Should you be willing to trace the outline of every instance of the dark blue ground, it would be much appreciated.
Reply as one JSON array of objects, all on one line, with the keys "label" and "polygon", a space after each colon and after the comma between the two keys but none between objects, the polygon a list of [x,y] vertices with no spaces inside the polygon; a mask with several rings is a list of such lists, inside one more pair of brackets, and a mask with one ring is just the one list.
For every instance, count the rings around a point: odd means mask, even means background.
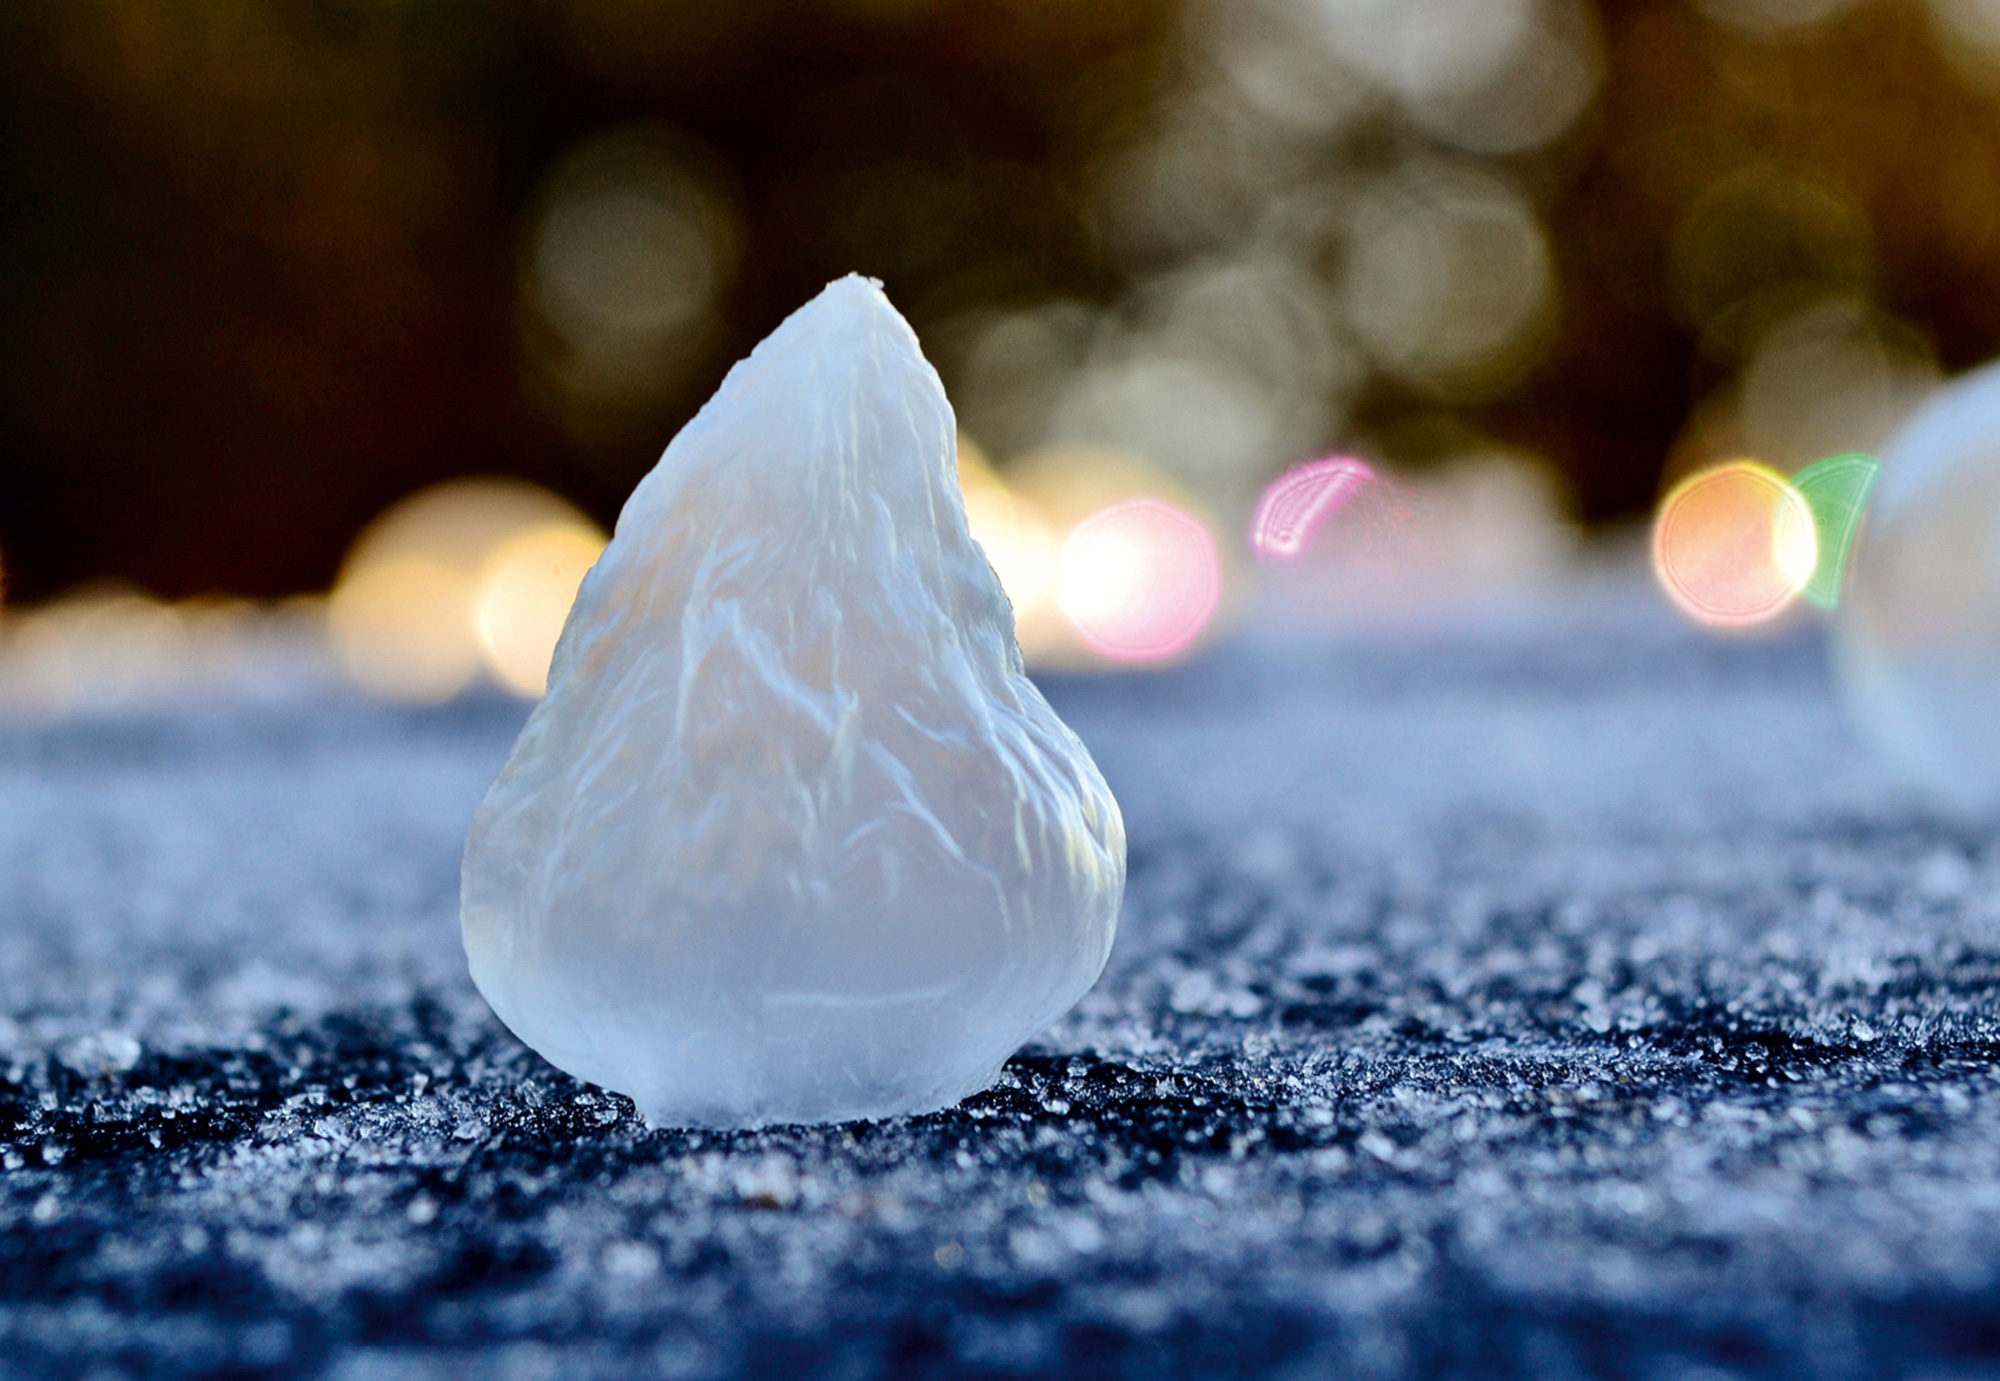
[{"label": "dark blue ground", "polygon": [[0,728],[0,1377],[529,1378],[896,1375],[1837,1377],[2000,1375],[2000,829],[1935,814],[1878,779],[1836,712],[1814,637],[1718,644],[1677,630],[1629,591],[1483,632],[1261,650],[1241,645],[1161,676],[1052,682],[1051,697],[1098,754],[1131,825],[1131,884],[1118,950],[1099,989],[988,1093],[947,1114],[908,1122],[722,1136],[646,1131],[625,1103],[556,1074],[497,1027],[465,980],[454,927],[458,846],[473,804],[503,757],[521,711],[478,699],[426,714],[375,709],[340,695]]}]

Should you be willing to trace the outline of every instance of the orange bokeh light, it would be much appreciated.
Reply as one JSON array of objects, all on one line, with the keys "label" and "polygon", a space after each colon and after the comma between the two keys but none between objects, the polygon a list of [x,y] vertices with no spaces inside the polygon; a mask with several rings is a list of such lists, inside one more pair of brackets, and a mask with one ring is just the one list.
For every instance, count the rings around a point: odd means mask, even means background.
[{"label": "orange bokeh light", "polygon": [[1697,473],[1673,488],[1661,505],[1654,531],[1653,554],[1655,573],[1672,600],[1693,619],[1712,626],[1741,628],[1768,621],[1784,611],[1799,595],[1812,576],[1817,560],[1817,543],[1811,507],[1785,477],[1754,461],[1736,460]]}]

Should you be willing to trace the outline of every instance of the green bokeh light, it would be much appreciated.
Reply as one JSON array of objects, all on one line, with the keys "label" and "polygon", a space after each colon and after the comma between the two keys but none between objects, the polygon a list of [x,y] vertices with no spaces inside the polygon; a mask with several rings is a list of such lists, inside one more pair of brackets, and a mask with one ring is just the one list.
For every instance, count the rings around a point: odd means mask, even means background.
[{"label": "green bokeh light", "polygon": [[1802,592],[1805,598],[1821,608],[1832,609],[1838,604],[1848,557],[1866,500],[1880,470],[1879,459],[1856,453],[1826,458],[1794,474],[1791,482],[1810,508],[1818,542],[1818,557],[1812,574]]}]

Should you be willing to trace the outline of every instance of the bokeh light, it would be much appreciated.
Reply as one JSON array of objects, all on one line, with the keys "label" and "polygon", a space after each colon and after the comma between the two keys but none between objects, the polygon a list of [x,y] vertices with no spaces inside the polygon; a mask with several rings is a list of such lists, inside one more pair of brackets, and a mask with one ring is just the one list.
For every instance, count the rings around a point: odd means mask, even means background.
[{"label": "bokeh light", "polygon": [[1325,449],[1345,419],[1346,407],[1365,381],[1366,361],[1335,323],[1336,297],[1326,281],[1283,254],[1258,252],[1154,274],[1135,286],[1121,312],[1062,302],[965,323],[966,346],[952,388],[967,426],[1006,455],[1064,446],[1126,453],[1171,476],[1211,507],[1226,510],[1248,505],[1261,482],[1283,461]]},{"label": "bokeh light", "polygon": [[1740,378],[1737,402],[1743,450],[1789,473],[1829,455],[1878,450],[1902,419],[1938,385],[1938,369],[1924,341],[1911,330],[1850,297],[1829,297],[1809,301],[1779,318],[1758,339]]},{"label": "bokeh light", "polygon": [[1154,500],[1200,523],[1218,562],[1221,593],[1226,597],[1232,589],[1230,551],[1217,543],[1218,528],[1210,511],[1190,488],[1137,454],[1109,447],[1065,444],[1037,448],[1000,466],[997,474],[1011,495],[1047,525],[1055,540],[1055,559],[1044,594],[1031,606],[1016,605],[1016,630],[1024,657],[1030,664],[1049,667],[1098,668],[1119,660],[1082,636],[1061,603],[1061,557],[1073,532],[1090,517],[1132,501]]},{"label": "bokeh light", "polygon": [[1808,29],[1838,17],[1854,7],[1858,0],[1697,0],[1698,7],[1705,16],[1723,25],[1757,35],[1773,35]]},{"label": "bokeh light", "polygon": [[1068,535],[1059,563],[1057,599],[1065,616],[1085,643],[1105,656],[1122,661],[1158,661],[1182,652],[1200,636],[1215,613],[1221,591],[1220,569],[1213,539],[1200,519],[1157,499],[1134,499],[1085,517]]},{"label": "bokeh light", "polygon": [[1278,414],[1263,390],[1240,371],[1194,359],[1149,351],[1102,362],[1081,373],[1053,413],[1048,434],[1059,443],[1093,446],[1142,456],[1205,494],[1225,499],[1258,468],[1272,449]]},{"label": "bokeh light", "polygon": [[99,711],[123,708],[172,688],[181,678],[189,622],[176,609],[135,589],[105,585],[78,591],[26,613],[9,617],[0,700],[41,711]]},{"label": "bokeh light", "polygon": [[582,575],[604,545],[604,536],[575,508],[544,490],[519,480],[460,480],[430,488],[390,508],[356,540],[328,602],[329,628],[342,664],[359,685],[373,693],[410,703],[437,703],[464,691],[485,668],[505,687],[521,695],[539,695],[554,642]]},{"label": "bokeh light", "polygon": [[1369,84],[1331,42],[1309,6],[1293,0],[1212,0],[1209,4],[1192,6],[1191,20],[1198,44],[1209,53],[1229,89],[1253,113],[1285,130],[1309,136],[1334,133],[1364,112],[1374,95]]},{"label": "bokeh light", "polygon": [[[1222,250],[1253,232],[1263,208],[1287,180],[1282,149],[1272,149],[1262,114],[1236,99],[1214,100],[1205,93],[1165,101],[1143,137],[1103,158],[1094,177],[1097,231],[1115,253],[1136,265],[1154,265]],[[1352,82],[1358,96],[1367,88]]]},{"label": "bokeh light", "polygon": [[1813,575],[1818,553],[1812,510],[1786,477],[1754,461],[1738,460],[1700,472],[1677,485],[1662,502],[1654,530],[1653,565],[1663,587],[1679,607],[1698,622],[1721,628],[1743,628],[1765,622],[1783,612],[1802,592]]},{"label": "bokeh light", "polygon": [[[1709,358],[1729,363],[1744,358],[1774,325],[1798,311],[1828,301],[1866,299],[1876,270],[1873,238],[1867,213],[1844,189],[1826,179],[1789,172],[1767,164],[1752,164],[1713,178],[1686,198],[1669,241],[1668,286],[1676,316],[1698,334],[1700,347]],[[1824,328],[1808,328],[1807,335],[1824,334]]]},{"label": "bokeh light", "polygon": [[1528,7],[1525,20],[1503,60],[1474,84],[1436,83],[1405,93],[1403,103],[1413,123],[1441,142],[1469,153],[1492,155],[1518,154],[1542,147],[1564,133],[1588,107],[1603,76],[1603,59],[1595,9],[1579,0],[1546,0]]},{"label": "bokeh light", "polygon": [[979,543],[1015,611],[1017,623],[1036,618],[1053,593],[1059,544],[1057,534],[1045,516],[1032,504],[1015,493],[995,473],[977,444],[962,434],[958,439],[958,472],[971,536]]},{"label": "bokeh light", "polygon": [[489,669],[504,687],[522,696],[537,698],[545,692],[551,657],[582,580],[607,545],[603,534],[590,524],[560,523],[531,529],[503,542],[482,565],[474,603],[474,626]]},{"label": "bokeh light", "polygon": [[575,438],[586,445],[618,439],[674,396],[715,335],[720,299],[733,277],[741,245],[733,197],[709,154],[689,138],[665,126],[644,123],[598,134],[559,159],[541,190],[523,256],[522,293],[528,319],[529,357],[553,392],[554,411]]},{"label": "bokeh light", "polygon": [[1509,183],[1491,173],[1439,164],[1417,164],[1373,185],[1356,202],[1346,275],[1347,314],[1359,338],[1379,367],[1404,383],[1444,397],[1474,399],[1507,387],[1532,361],[1554,305],[1554,277],[1544,233],[1532,206]]},{"label": "bokeh light", "polygon": [[330,628],[345,668],[364,689],[389,698],[415,703],[442,702],[468,687],[478,670],[481,655],[469,619],[477,587],[465,573],[435,558],[413,555],[397,555],[359,563],[337,583],[329,603]]},{"label": "bokeh light", "polygon": [[320,693],[327,674],[323,607],[318,600],[300,599],[265,605],[216,598],[165,602],[131,586],[100,582],[32,606],[10,608],[0,623],[0,711],[39,715],[116,714],[221,694],[241,703]]},{"label": "bokeh light", "polygon": [[1711,0],[1621,6],[1600,0],[1008,0],[980,6],[933,0],[548,0],[527,24],[429,25],[421,5],[373,5],[351,26],[271,0],[225,6],[57,7],[11,31],[5,124],[23,140],[0,239],[27,247],[0,422],[17,443],[0,498],[15,603],[114,575],[175,598],[212,589],[269,597],[323,585],[357,514],[472,459],[616,500],[742,349],[831,276],[854,268],[884,278],[934,356],[967,425],[1000,461],[1068,442],[1126,450],[1173,476],[1233,531],[1282,465],[1353,446],[1410,475],[1441,458],[1392,434],[1437,411],[1554,464],[1589,524],[1647,514],[1661,491],[1661,456],[1694,407],[1730,411],[1736,435],[1677,456],[1669,473],[1748,454],[1787,474],[1827,453],[1877,447],[1931,351],[1957,365],[1992,352],[2000,327],[2000,0]]},{"label": "bokeh light", "polygon": [[1976,85],[1990,91],[2000,86],[2000,0],[1929,0],[1928,7],[1933,35],[1948,61]]},{"label": "bokeh light", "polygon": [[1264,561],[1289,561],[1298,559],[1319,530],[1373,478],[1373,471],[1361,460],[1345,457],[1331,457],[1292,468],[1269,486],[1260,500],[1250,528],[1249,540],[1254,553]]},{"label": "bokeh light", "polygon": [[1396,94],[1418,98],[1440,89],[1476,89],[1489,83],[1502,71],[1528,39],[1536,17],[1535,0],[1484,0],[1473,6],[1457,0],[1324,0],[1315,7],[1341,53],[1363,72]]},{"label": "bokeh light", "polygon": [[1089,357],[1092,343],[1105,324],[1102,310],[1081,301],[1059,299],[1021,310],[975,314],[953,326],[964,341],[945,379],[962,426],[997,456],[1022,454],[1047,442],[1049,412]]},{"label": "bokeh light", "polygon": [[1866,502],[1880,471],[1880,462],[1870,455],[1856,453],[1826,458],[1793,475],[1792,483],[1811,509],[1818,553],[1812,575],[1802,593],[1818,607],[1832,609],[1839,605],[1850,550],[1860,525]]},{"label": "bokeh light", "polygon": [[[1547,593],[1551,585],[1572,571],[1578,536],[1559,481],[1545,459],[1467,436],[1421,475],[1396,474],[1374,466],[1330,505],[1295,556],[1260,561],[1254,621],[1260,629],[1287,634],[1368,628],[1442,627],[1499,616]],[[1319,483],[1343,483],[1327,461],[1328,468],[1298,498],[1310,502]],[[1295,470],[1273,484],[1278,492]]]}]

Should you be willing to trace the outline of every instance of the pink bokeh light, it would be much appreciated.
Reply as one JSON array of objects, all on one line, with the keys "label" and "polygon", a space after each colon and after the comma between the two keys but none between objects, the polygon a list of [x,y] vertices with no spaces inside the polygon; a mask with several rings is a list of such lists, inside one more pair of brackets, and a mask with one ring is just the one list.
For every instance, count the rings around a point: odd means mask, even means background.
[{"label": "pink bokeh light", "polygon": [[1170,657],[1192,644],[1212,619],[1220,599],[1221,576],[1215,543],[1206,526],[1197,518],[1164,501],[1143,498],[1125,501],[1094,513],[1077,524],[1066,541],[1057,572],[1058,606],[1081,640],[1099,654],[1123,661],[1154,661]]},{"label": "pink bokeh light", "polygon": [[1260,560],[1275,562],[1298,561],[1317,532],[1376,477],[1363,461],[1349,457],[1331,457],[1295,467],[1268,486],[1260,500],[1248,534],[1252,550]]}]

